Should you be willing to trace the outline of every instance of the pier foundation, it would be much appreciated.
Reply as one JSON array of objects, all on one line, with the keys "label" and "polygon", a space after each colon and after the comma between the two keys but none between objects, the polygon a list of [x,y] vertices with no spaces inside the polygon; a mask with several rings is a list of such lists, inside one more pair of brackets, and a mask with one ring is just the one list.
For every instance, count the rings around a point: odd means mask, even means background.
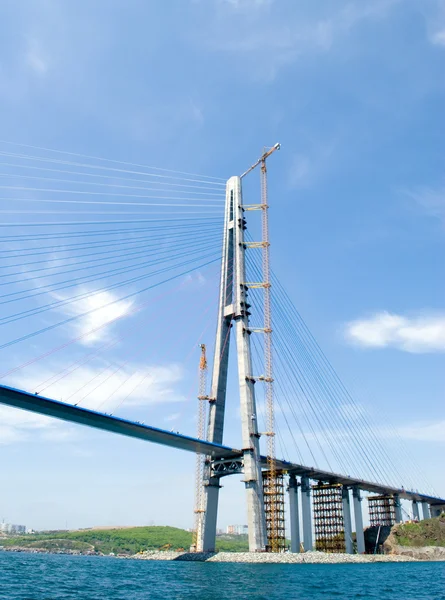
[{"label": "pier foundation", "polygon": [[345,545],[346,553],[353,554],[352,524],[351,517],[350,497],[349,490],[347,486],[343,486],[342,493],[343,517],[344,525],[344,529]]},{"label": "pier foundation", "polygon": [[306,476],[301,476],[301,501],[302,513],[303,535],[303,543],[304,551],[313,551],[312,521],[311,506],[311,488],[309,478]]},{"label": "pier foundation", "polygon": [[430,508],[428,503],[426,502],[422,502],[422,513],[424,521],[426,519],[432,518],[431,517]]},{"label": "pier foundation", "polygon": [[300,553],[300,536],[299,513],[298,484],[296,476],[291,474],[289,478],[289,485],[288,489],[289,497],[290,526],[291,544],[291,553]]},{"label": "pier foundation", "polygon": [[354,511],[355,525],[356,535],[357,553],[360,554],[365,553],[365,543],[363,522],[362,507],[362,503],[361,490],[357,487],[353,487],[353,497]]}]

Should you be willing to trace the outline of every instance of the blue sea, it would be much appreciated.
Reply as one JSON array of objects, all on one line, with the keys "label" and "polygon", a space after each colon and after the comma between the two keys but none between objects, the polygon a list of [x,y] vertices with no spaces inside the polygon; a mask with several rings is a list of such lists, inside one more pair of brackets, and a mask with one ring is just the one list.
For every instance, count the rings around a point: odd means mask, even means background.
[{"label": "blue sea", "polygon": [[0,600],[173,600],[255,600],[294,599],[317,600],[323,599],[430,600],[445,600],[445,563],[400,563],[345,565],[314,565],[304,564],[282,565],[163,562],[122,560],[102,557],[84,557],[0,552]]}]

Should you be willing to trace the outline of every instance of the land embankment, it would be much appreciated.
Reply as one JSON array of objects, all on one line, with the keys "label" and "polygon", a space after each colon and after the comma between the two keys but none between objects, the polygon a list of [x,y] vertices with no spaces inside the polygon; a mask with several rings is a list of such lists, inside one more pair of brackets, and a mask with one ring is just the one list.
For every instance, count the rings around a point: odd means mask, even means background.
[{"label": "land embankment", "polygon": [[170,561],[211,562],[238,563],[273,563],[288,564],[293,563],[298,564],[309,563],[335,564],[340,563],[407,562],[416,562],[415,558],[407,556],[389,555],[369,555],[331,554],[320,552],[309,552],[297,554],[289,553],[263,553],[235,552],[201,553],[149,551],[138,554],[130,558],[140,560]]},{"label": "land embankment", "polygon": [[437,518],[428,519],[418,522],[409,522],[396,525],[392,528],[390,533],[383,545],[384,552],[388,555],[408,556],[420,560],[434,561],[441,560],[445,560],[445,512]]},{"label": "land embankment", "polygon": [[16,552],[79,554],[92,555],[113,555],[145,560],[164,560],[220,562],[269,563],[347,563],[425,560],[445,560],[445,513],[441,517],[425,520],[418,523],[406,523],[397,525],[387,531],[381,531],[385,528],[370,528],[365,532],[367,555],[327,554],[319,552],[271,554],[247,552],[248,547],[247,536],[217,536],[217,553],[208,554],[188,552],[192,541],[192,534],[182,529],[156,526],[146,527],[93,528],[84,530],[43,532],[19,537],[1,537],[0,542],[0,549]]},{"label": "land embankment", "polygon": [[[7,536],[0,538],[0,549],[18,551],[38,551],[61,552],[83,554],[124,555],[131,556],[141,551],[154,550],[177,550],[182,552],[189,549],[192,542],[192,533],[182,529],[165,526],[148,526],[146,527],[138,527],[96,528],[68,531],[53,531],[41,532],[24,536]],[[248,549],[247,535],[225,535],[217,538],[217,550],[242,552]]]}]

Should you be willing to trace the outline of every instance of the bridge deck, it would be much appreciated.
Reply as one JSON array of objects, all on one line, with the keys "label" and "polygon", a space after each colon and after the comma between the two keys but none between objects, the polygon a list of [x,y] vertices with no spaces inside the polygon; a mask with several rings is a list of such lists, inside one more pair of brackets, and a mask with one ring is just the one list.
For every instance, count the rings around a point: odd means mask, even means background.
[{"label": "bridge deck", "polygon": [[[221,460],[238,458],[242,456],[242,451],[236,449],[153,427],[137,422],[124,419],[103,413],[75,406],[6,386],[0,386],[0,403],[20,409],[110,432],[196,453],[199,452]],[[402,498],[427,502],[431,504],[445,504],[445,499],[387,486],[317,469],[278,459],[277,464],[278,468],[300,475],[305,474],[312,479],[332,483],[339,483],[350,486],[356,486],[365,491],[382,494],[387,493],[398,493]],[[267,457],[261,456],[263,466],[267,466]]]}]

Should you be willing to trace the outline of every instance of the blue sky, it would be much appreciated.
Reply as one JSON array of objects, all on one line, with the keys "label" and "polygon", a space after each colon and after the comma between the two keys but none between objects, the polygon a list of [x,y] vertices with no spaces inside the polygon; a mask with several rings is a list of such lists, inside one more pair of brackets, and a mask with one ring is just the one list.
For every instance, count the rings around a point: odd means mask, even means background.
[{"label": "blue sky", "polygon": [[[144,2],[24,0],[0,6],[0,139],[11,142],[222,178],[243,172],[259,155],[263,146],[280,141],[283,149],[270,160],[271,251],[274,269],[304,319],[359,403],[379,419],[386,414],[438,493],[445,494],[442,459],[445,425],[443,417],[445,326],[443,250],[445,239],[443,111],[444,96],[445,4],[438,0],[383,0],[296,2],[285,0],[177,0]],[[0,517],[39,528],[154,523],[189,527],[192,522],[194,457],[1,409],[0,447],[5,485],[0,506]],[[123,378],[150,365],[148,384],[125,400],[119,414],[193,434],[199,341],[212,345],[218,278],[217,263],[167,285],[167,292],[153,289],[150,308],[135,317],[130,314],[135,301],[104,308],[39,341],[2,350],[2,364],[8,369],[118,316],[125,318],[54,356],[3,380],[29,389],[80,357],[136,325],[136,334],[116,346],[107,360],[123,365],[117,376],[88,397],[96,408],[119,384],[124,384],[116,403],[133,389]],[[236,480],[224,482],[219,525],[244,521],[243,486]],[[32,222],[34,204],[21,202],[24,191],[2,189],[1,211],[29,210],[29,214],[1,214],[6,222]],[[46,392],[67,399],[68,389],[92,378],[101,361],[89,363],[71,379]],[[236,400],[229,404],[227,442],[237,445],[240,438]],[[69,317],[97,307],[87,300],[57,314]],[[4,340],[27,332],[30,323],[21,322],[4,332]],[[0,152],[37,153],[30,149],[1,143]],[[13,184],[2,179],[2,185],[31,186],[14,171]],[[45,314],[32,322],[37,327],[52,322]],[[43,201],[42,192],[32,191],[32,199]],[[39,210],[57,210],[41,203]]]}]

